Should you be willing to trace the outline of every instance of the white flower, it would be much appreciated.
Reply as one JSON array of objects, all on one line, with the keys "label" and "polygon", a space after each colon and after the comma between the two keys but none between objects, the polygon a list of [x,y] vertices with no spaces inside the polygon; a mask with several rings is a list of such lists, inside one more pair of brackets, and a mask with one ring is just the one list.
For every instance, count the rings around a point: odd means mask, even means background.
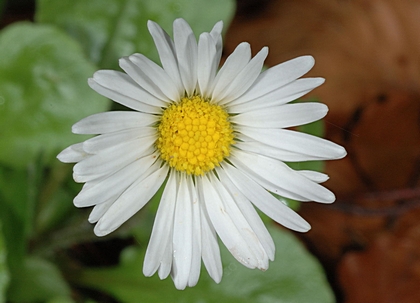
[{"label": "white flower", "polygon": [[95,114],[76,123],[72,129],[75,134],[100,134],[95,137],[67,148],[57,156],[63,162],[77,162],[74,167],[75,182],[86,182],[74,201],[77,207],[94,206],[88,221],[96,224],[94,231],[96,235],[103,236],[112,232],[143,207],[162,185],[167,180],[156,216],[144,263],[143,273],[149,277],[157,271],[162,280],[170,274],[179,290],[198,282],[202,259],[210,276],[217,282],[221,281],[222,269],[217,236],[239,262],[247,267],[266,270],[274,255],[275,248],[272,239],[253,206],[257,207],[275,221],[293,230],[304,232],[310,229],[310,225],[270,193],[297,200],[330,203],[335,200],[334,194],[319,184],[329,178],[324,174],[313,171],[295,171],[282,162],[337,159],[346,156],[344,148],[329,141],[285,128],[309,123],[325,117],[328,109],[324,104],[311,102],[287,104],[325,82],[322,78],[297,79],[313,68],[314,60],[311,56],[302,56],[260,72],[269,50],[266,46],[252,59],[249,43],[241,43],[217,72],[222,52],[222,22],[217,23],[210,33],[202,33],[197,41],[189,25],[182,19],[176,19],[173,26],[174,41],[156,23],[149,21],[148,26],[160,56],[162,68],[139,53],[120,59],[120,66],[126,73],[100,69],[89,81],[90,87],[102,95],[130,108],[135,111],[117,111]]}]

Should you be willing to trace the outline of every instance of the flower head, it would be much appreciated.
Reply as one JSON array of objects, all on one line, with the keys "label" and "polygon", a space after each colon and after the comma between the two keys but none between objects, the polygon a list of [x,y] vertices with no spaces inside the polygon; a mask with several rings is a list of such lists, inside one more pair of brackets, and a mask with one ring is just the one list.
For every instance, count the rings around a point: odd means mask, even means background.
[{"label": "flower head", "polygon": [[73,125],[73,132],[79,134],[97,134],[98,136],[68,147],[57,156],[63,162],[74,163],[74,180],[86,183],[73,202],[78,207],[94,206],[88,221],[96,224],[94,231],[99,237],[111,233],[143,207],[166,181],[144,262],[144,274],[149,277],[157,271],[161,279],[171,275],[178,289],[197,284],[202,260],[210,276],[218,283],[222,278],[222,268],[217,236],[238,261],[249,268],[267,269],[269,261],[274,259],[274,243],[256,211],[254,205],[275,221],[293,230],[304,232],[311,228],[307,222],[270,193],[301,201],[332,202],[336,199],[333,193],[319,184],[329,178],[324,174],[312,171],[297,171],[288,167],[283,161],[325,160],[343,158],[346,153],[342,147],[326,140],[287,129],[323,118],[328,110],[324,104],[311,102],[287,104],[325,82],[322,78],[299,78],[312,68],[315,60],[310,56],[302,56],[260,72],[269,50],[265,47],[252,59],[249,43],[241,43],[218,70],[222,49],[222,22],[217,23],[209,33],[202,33],[197,41],[189,25],[182,18],[174,21],[173,40],[154,22],[149,21],[147,25],[157,47],[162,67],[139,53],[120,59],[120,66],[125,72],[105,70],[97,71],[88,83],[96,92],[134,110],[105,112],[90,116]]}]

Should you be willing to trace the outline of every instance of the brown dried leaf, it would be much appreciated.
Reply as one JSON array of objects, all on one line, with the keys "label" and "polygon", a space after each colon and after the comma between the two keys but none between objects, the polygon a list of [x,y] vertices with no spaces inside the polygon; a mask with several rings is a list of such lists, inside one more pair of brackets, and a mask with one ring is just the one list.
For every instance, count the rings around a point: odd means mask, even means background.
[{"label": "brown dried leaf", "polygon": [[420,227],[417,222],[420,217],[420,210],[413,214],[409,213],[402,219],[400,225],[404,225],[404,227],[398,226],[394,232],[385,232],[376,238],[371,247],[367,250],[363,252],[354,252],[346,254],[339,265],[339,278],[346,298],[345,303],[374,303],[378,302],[387,303],[401,302],[408,303],[415,303],[420,302],[420,247],[418,244],[420,240]]}]

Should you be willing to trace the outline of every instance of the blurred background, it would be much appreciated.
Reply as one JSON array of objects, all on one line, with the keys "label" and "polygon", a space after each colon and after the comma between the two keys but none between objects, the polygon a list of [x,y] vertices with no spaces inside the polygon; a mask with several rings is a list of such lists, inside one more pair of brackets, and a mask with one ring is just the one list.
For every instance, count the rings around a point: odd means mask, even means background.
[{"label": "blurred background", "polygon": [[[0,0],[0,302],[292,302],[329,303],[420,302],[420,92],[420,0],[213,0]],[[250,42],[254,54],[264,46],[269,46],[268,67],[298,56],[310,54],[315,57],[316,65],[308,75],[326,77],[326,83],[303,98],[326,103],[331,110],[322,124],[311,125],[304,130],[327,138],[346,147],[349,155],[344,159],[314,165],[331,176],[325,185],[337,194],[337,201],[331,205],[303,203],[295,208],[312,226],[312,230],[304,234],[291,233],[266,220],[276,244],[276,259],[265,273],[244,268],[222,248],[224,277],[220,285],[214,284],[204,269],[197,287],[178,292],[169,278],[161,282],[158,277],[144,278],[142,271],[142,263],[159,197],[152,199],[148,206],[117,231],[104,238],[94,237],[93,226],[87,222],[89,209],[75,209],[71,201],[82,187],[71,179],[72,166],[59,163],[54,156],[64,148],[87,137],[71,135],[71,125],[87,115],[116,108],[112,103],[93,92],[87,85],[87,80],[97,69],[118,69],[118,58],[138,51],[158,62],[158,57],[146,26],[147,19],[155,20],[170,34],[173,19],[185,17],[197,35],[211,29],[215,22],[223,20],[225,25],[224,58],[242,41]]]}]

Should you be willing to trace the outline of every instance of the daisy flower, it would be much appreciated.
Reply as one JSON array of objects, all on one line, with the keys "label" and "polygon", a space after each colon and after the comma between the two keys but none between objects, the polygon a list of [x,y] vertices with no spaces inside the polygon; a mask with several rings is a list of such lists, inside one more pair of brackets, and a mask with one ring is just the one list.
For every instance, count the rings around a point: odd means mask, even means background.
[{"label": "daisy flower", "polygon": [[177,289],[195,285],[199,278],[202,260],[210,276],[218,283],[222,277],[222,266],[218,242],[218,237],[235,258],[246,267],[266,270],[274,256],[275,249],[273,241],[254,206],[278,223],[295,231],[304,232],[310,230],[310,225],[284,203],[274,197],[272,193],[295,200],[331,203],[335,200],[334,193],[319,184],[328,179],[327,175],[313,171],[291,169],[284,162],[337,159],[346,156],[346,149],[327,140],[288,129],[323,118],[329,110],[325,104],[312,102],[287,104],[307,93],[324,82],[322,78],[299,78],[312,68],[315,60],[310,56],[302,56],[260,72],[269,49],[265,47],[252,58],[249,43],[240,43],[218,71],[222,50],[222,22],[217,23],[209,33],[202,33],[197,41],[191,28],[182,18],[173,22],[173,41],[157,23],[149,21],[148,28],[156,44],[162,67],[139,53],[120,59],[119,64],[123,71],[98,70],[88,82],[91,88],[100,94],[133,110],[99,113],[83,119],[73,126],[72,131],[77,134],[96,134],[97,136],[66,148],[57,157],[64,163],[74,163],[74,181],[86,183],[73,201],[76,207],[94,206],[88,221],[95,224],[94,232],[99,237],[112,232],[146,205],[164,183],[164,188],[145,257],[143,271],[147,277],[157,272],[161,280],[171,274]]}]

